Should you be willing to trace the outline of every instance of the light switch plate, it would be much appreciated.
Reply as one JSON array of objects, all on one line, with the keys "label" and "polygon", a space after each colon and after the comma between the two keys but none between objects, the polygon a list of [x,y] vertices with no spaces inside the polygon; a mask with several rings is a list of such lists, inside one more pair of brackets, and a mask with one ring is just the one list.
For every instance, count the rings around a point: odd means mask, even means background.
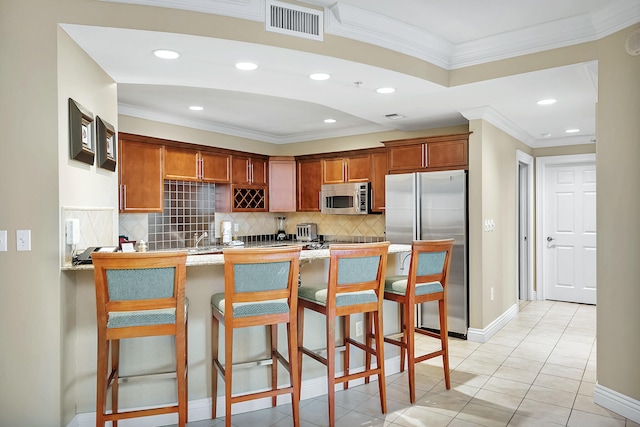
[{"label": "light switch plate", "polygon": [[16,243],[17,251],[31,251],[31,230],[16,230]]},{"label": "light switch plate", "polygon": [[0,230],[0,251],[7,251],[7,230]]}]

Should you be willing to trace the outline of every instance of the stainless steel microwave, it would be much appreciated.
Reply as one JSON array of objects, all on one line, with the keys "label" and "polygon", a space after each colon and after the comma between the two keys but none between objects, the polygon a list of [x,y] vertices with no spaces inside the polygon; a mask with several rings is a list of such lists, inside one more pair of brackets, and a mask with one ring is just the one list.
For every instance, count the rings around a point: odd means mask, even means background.
[{"label": "stainless steel microwave", "polygon": [[321,198],[321,212],[324,214],[344,214],[351,215],[366,214],[370,213],[370,186],[368,182],[361,182],[357,183],[327,184],[322,185]]}]

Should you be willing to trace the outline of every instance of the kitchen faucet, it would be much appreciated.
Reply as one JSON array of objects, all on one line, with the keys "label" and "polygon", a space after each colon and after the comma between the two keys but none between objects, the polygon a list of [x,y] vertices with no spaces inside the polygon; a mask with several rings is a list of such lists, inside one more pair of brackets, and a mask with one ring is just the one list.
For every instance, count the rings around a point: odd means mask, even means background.
[{"label": "kitchen faucet", "polygon": [[194,233],[194,237],[195,241],[194,248],[198,249],[198,245],[204,238],[208,237],[208,235],[207,231],[204,231],[199,237],[197,232]]}]

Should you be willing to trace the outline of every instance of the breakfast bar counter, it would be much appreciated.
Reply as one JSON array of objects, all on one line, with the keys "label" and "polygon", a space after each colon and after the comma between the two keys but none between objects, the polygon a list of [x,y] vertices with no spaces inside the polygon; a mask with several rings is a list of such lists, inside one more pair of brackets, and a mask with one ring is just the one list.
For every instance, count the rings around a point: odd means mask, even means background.
[{"label": "breakfast bar counter", "polygon": [[[209,418],[211,407],[211,313],[210,300],[213,293],[224,292],[224,261],[222,253],[212,254],[188,255],[186,293],[189,300],[188,317],[188,374],[189,422]],[[64,381],[74,383],[77,394],[77,413],[95,414],[96,376],[96,312],[95,291],[92,265],[63,266],[61,273],[69,283],[75,283],[65,295],[73,309],[66,313],[63,332],[66,336],[67,354],[75,355],[75,376]],[[123,371],[133,373],[171,370],[175,358],[171,337],[153,337],[121,341],[121,363]],[[161,378],[157,380],[126,382],[119,387],[122,407],[141,407],[149,404],[175,399],[174,379]],[[266,356],[267,346],[266,328],[252,327],[237,331],[234,338],[234,362],[254,360]],[[329,249],[301,250],[300,276],[303,284],[326,282],[328,273]],[[270,379],[269,368],[258,366],[234,372],[234,393],[267,389]],[[319,363],[303,363],[301,399],[326,394],[326,369]],[[325,325],[324,317],[309,311],[305,316],[305,346],[319,349],[324,347]],[[407,274],[410,245],[391,244],[389,248],[387,275]],[[398,310],[395,304],[384,301],[384,334],[398,332]],[[399,371],[399,354],[395,346],[385,346],[385,367],[387,376]],[[239,405],[234,411],[248,411],[270,406],[270,398],[263,401],[245,402],[246,406]],[[358,351],[351,351],[351,369],[356,370],[364,365],[364,356]],[[286,352],[286,331],[283,327],[278,336],[280,348]],[[356,338],[356,323],[362,320],[361,315],[354,315],[351,320],[352,336]],[[281,369],[279,383],[287,383],[286,371]],[[220,407],[224,407],[223,395],[217,397]],[[335,369],[341,371],[340,362]],[[285,404],[284,398],[279,404]]]}]

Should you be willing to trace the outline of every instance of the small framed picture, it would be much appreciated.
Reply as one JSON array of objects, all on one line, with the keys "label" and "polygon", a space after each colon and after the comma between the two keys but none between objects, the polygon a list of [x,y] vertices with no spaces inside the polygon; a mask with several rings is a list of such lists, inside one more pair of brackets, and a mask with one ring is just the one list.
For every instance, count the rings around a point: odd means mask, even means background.
[{"label": "small framed picture", "polygon": [[69,98],[69,124],[70,156],[71,158],[88,164],[93,166],[95,154],[93,132],[93,124],[94,118],[92,114],[81,105],[71,98]]},{"label": "small framed picture", "polygon": [[97,166],[114,172],[116,168],[116,137],[114,127],[100,117],[96,115],[96,129],[97,151]]}]

